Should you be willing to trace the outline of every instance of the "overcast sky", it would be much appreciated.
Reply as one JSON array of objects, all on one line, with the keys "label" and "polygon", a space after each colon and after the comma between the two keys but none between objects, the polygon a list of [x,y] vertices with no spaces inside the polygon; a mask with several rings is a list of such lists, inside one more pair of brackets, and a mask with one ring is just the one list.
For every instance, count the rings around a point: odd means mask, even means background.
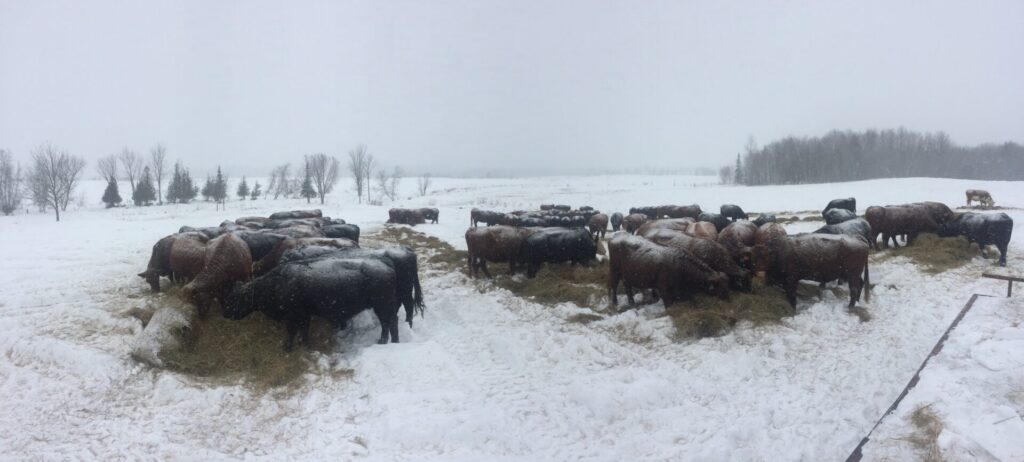
[{"label": "overcast sky", "polygon": [[958,143],[1024,141],[1024,1],[835,2],[477,1],[237,1],[94,1],[0,0],[0,145],[24,160],[33,146],[47,140],[91,161],[127,146],[144,153],[158,140],[200,175],[222,163],[232,175],[265,175],[269,166],[318,151],[340,156],[361,142],[386,163],[443,173],[509,168],[715,167],[732,159],[752,134],[760,144],[789,134],[820,135],[830,130],[899,127],[925,131],[945,130]]}]

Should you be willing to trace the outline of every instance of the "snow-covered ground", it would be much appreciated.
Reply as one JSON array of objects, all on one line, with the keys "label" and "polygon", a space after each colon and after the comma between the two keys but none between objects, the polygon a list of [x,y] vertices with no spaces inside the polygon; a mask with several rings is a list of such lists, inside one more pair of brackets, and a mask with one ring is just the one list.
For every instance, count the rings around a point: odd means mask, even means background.
[{"label": "snow-covered ground", "polygon": [[[402,325],[402,344],[377,345],[373,315],[364,312],[330,354],[316,354],[319,362],[298,388],[261,394],[239,384],[216,384],[139,364],[128,355],[141,324],[127,310],[149,300],[145,283],[135,275],[145,267],[153,242],[183,225],[216,225],[225,219],[307,207],[304,200],[229,202],[225,211],[206,203],[106,210],[94,204],[69,212],[56,224],[51,214],[20,214],[0,219],[0,455],[33,458],[158,458],[162,459],[289,458],[392,460],[843,460],[898,394],[971,293],[1005,296],[1005,283],[978,278],[993,262],[979,258],[964,267],[931,277],[899,257],[872,266],[871,322],[862,323],[844,309],[845,301],[825,292],[821,300],[801,299],[799,313],[779,326],[741,326],[723,337],[674,342],[671,323],[653,306],[583,325],[565,322],[569,315],[587,310],[568,303],[552,307],[531,303],[496,288],[482,291],[462,275],[423,268],[427,311],[412,330]],[[625,211],[629,206],[695,202],[708,209],[735,202],[751,212],[820,210],[830,198],[856,196],[859,207],[928,200],[961,206],[965,188],[988,189],[1000,206],[1023,206],[1024,182],[989,182],[918,178],[817,185],[757,187],[718,186],[708,177],[662,176],[597,176],[514,179],[435,179],[429,195],[414,198],[415,180],[402,183],[403,199],[383,207],[357,205],[349,183],[342,184],[322,208],[326,214],[360,224],[368,234],[384,222],[387,206],[435,206],[441,210],[440,224],[415,227],[463,249],[470,208],[531,209],[548,202],[588,205],[607,211]],[[914,405],[932,403],[947,423],[940,442],[955,458],[986,453],[1005,460],[1021,459],[1021,446],[1009,437],[1022,429],[1020,294],[1007,303],[983,302],[969,314],[903,406],[876,433],[865,451],[867,459],[915,458],[917,453],[902,442]],[[1007,209],[1016,222],[1007,270],[1021,273],[1024,213]],[[89,181],[80,188],[95,203],[103,184]],[[794,223],[790,231],[807,231],[821,223]],[[353,369],[351,377],[331,373],[337,369]]]}]

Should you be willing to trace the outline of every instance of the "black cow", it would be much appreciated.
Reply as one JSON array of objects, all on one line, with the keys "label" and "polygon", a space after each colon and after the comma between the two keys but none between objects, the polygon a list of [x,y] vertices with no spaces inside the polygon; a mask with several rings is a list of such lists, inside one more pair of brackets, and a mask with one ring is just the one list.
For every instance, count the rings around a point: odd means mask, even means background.
[{"label": "black cow", "polygon": [[309,337],[309,325],[313,315],[325,318],[337,327],[343,327],[346,322],[365,309],[372,308],[380,321],[382,331],[379,343],[398,342],[398,314],[399,301],[396,295],[396,271],[387,262],[377,259],[353,259],[326,257],[321,259],[279,265],[267,274],[244,284],[238,283],[224,302],[223,313],[226,318],[238,320],[257,310],[273,319],[285,322],[288,331],[284,346],[286,351],[291,351],[296,334],[300,334],[303,342],[308,345]]},{"label": "black cow", "polygon": [[722,215],[711,212],[702,212],[698,217],[698,221],[706,221],[711,223],[715,225],[717,231],[720,232],[727,226],[731,223],[729,219]]},{"label": "black cow", "polygon": [[658,218],[658,207],[652,206],[644,206],[642,207],[633,207],[629,209],[629,214],[643,214],[652,219]]},{"label": "black cow", "polygon": [[418,272],[416,254],[412,249],[406,246],[398,246],[379,249],[364,249],[360,248],[342,249],[318,246],[310,246],[291,250],[285,252],[280,261],[279,265],[291,262],[308,261],[324,258],[337,258],[378,259],[386,262],[393,267],[396,273],[396,288],[399,300],[404,307],[407,315],[406,320],[411,327],[413,323],[413,317],[417,309],[423,314],[424,302]]},{"label": "black cow", "polygon": [[263,233],[251,231],[240,231],[233,233],[238,237],[244,241],[249,248],[253,262],[260,260],[265,256],[286,237],[279,234]]},{"label": "black cow", "polygon": [[596,258],[596,245],[588,230],[581,228],[570,229],[554,228],[546,228],[535,232],[525,239],[520,250],[520,261],[527,263],[527,278],[534,278],[541,265],[545,263],[559,263],[568,261],[574,263],[587,263]]},{"label": "black cow", "polygon": [[1008,246],[1011,238],[1013,227],[1013,220],[1006,213],[990,214],[985,214],[970,212],[966,212],[951,220],[939,225],[938,234],[943,237],[964,236],[972,243],[978,243],[984,256],[986,246],[991,244],[996,246],[1000,252],[999,266],[1005,266]]},{"label": "black cow", "polygon": [[828,204],[823,211],[823,215],[825,211],[830,209],[837,208],[848,210],[851,212],[856,213],[856,199],[852,197],[848,198],[844,198],[831,200]]},{"label": "black cow", "polygon": [[843,208],[831,208],[822,213],[827,225],[832,225],[858,218],[855,213]]},{"label": "black cow", "polygon": [[[862,238],[873,248],[876,248],[876,243],[871,240],[872,233],[870,224],[863,218],[856,218],[849,220],[834,224],[829,224],[814,231],[813,233],[823,234],[846,235]],[[834,209],[849,212],[844,209]]]},{"label": "black cow", "polygon": [[278,212],[272,214],[268,217],[272,220],[295,219],[318,218],[323,216],[321,210],[317,209],[312,210],[302,210]]},{"label": "black cow", "polygon": [[552,209],[564,212],[568,212],[571,210],[571,206],[567,205],[554,205]]},{"label": "black cow", "polygon": [[740,219],[744,220],[748,220],[748,214],[743,211],[741,207],[733,204],[723,204],[720,208],[720,214],[724,217],[735,221]]},{"label": "black cow", "polygon": [[579,209],[579,211],[584,212],[594,211],[594,208],[590,206],[581,206]]},{"label": "black cow", "polygon": [[360,230],[359,226],[354,224],[335,224],[333,225],[329,225],[322,228],[325,237],[330,238],[347,238],[357,243],[359,242]]},{"label": "black cow", "polygon": [[775,214],[761,214],[752,222],[759,227],[767,223],[773,223],[777,221]]},{"label": "black cow", "polygon": [[623,214],[619,213],[620,212],[616,212],[611,215],[610,220],[611,225],[614,232],[620,230],[622,224],[623,218]]}]

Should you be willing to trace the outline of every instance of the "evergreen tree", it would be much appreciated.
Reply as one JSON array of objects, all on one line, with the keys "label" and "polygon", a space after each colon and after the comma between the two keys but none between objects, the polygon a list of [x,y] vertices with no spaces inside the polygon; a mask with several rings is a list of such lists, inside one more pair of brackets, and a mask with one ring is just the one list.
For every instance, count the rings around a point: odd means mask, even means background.
[{"label": "evergreen tree", "polygon": [[115,179],[111,178],[108,183],[102,198],[102,201],[106,204],[106,208],[111,208],[123,201],[120,195],[119,195],[117,183]]},{"label": "evergreen tree", "polygon": [[317,197],[317,194],[313,186],[312,179],[307,162],[307,166],[305,172],[305,176],[301,188],[300,192],[301,196],[307,199],[307,203],[310,203],[312,197]]},{"label": "evergreen tree", "polygon": [[213,188],[212,181],[209,175],[207,175],[204,185],[202,188],[201,193],[205,201],[209,202],[213,194]]},{"label": "evergreen tree", "polygon": [[180,163],[175,163],[174,170],[171,181],[168,185],[166,198],[169,203],[177,203],[179,200],[181,185],[182,180]]},{"label": "evergreen tree", "polygon": [[184,169],[182,176],[182,188],[180,193],[184,203],[190,202],[192,200],[198,195],[199,188],[194,185],[192,178],[188,169]]},{"label": "evergreen tree", "polygon": [[240,200],[244,200],[248,197],[250,192],[249,188],[247,184],[246,177],[243,177],[237,188],[236,195],[239,196]]},{"label": "evergreen tree", "polygon": [[256,180],[253,190],[252,189],[250,200],[254,200],[258,199],[262,192],[261,191],[261,187],[260,183]]},{"label": "evergreen tree", "polygon": [[222,173],[221,169],[218,165],[217,173],[214,179],[212,190],[212,195],[215,202],[223,204],[225,202],[227,195],[227,188],[226,179]]},{"label": "evergreen tree", "polygon": [[132,199],[135,205],[151,205],[152,202],[156,200],[156,191],[153,185],[152,178],[149,167],[148,166],[143,169],[143,174],[136,187],[136,191],[133,195]]}]

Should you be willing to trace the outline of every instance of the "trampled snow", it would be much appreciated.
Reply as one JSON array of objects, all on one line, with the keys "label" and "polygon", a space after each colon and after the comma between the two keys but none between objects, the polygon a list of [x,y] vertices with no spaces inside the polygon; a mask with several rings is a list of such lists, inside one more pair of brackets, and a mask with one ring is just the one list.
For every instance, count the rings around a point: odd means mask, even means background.
[{"label": "trampled snow", "polygon": [[[825,291],[821,299],[801,299],[798,314],[780,325],[756,327],[742,324],[722,337],[678,342],[659,306],[641,307],[585,325],[565,322],[568,316],[589,310],[567,303],[551,307],[529,302],[491,285],[428,267],[421,269],[428,310],[412,329],[402,324],[402,344],[376,345],[375,318],[368,312],[361,315],[295,390],[258,393],[240,384],[216,384],[141,364],[128,355],[142,325],[127,313],[133,306],[161,302],[135,274],[145,268],[153,242],[185,225],[214,226],[225,219],[307,207],[305,200],[230,201],[224,211],[209,203],[105,210],[97,204],[70,211],[56,224],[51,214],[20,214],[0,220],[0,454],[30,458],[282,459],[287,458],[396,460],[843,460],[892,402],[972,293],[1005,296],[1005,282],[979,278],[994,262],[980,258],[963,267],[933,276],[921,272],[908,259],[894,258],[872,265],[871,321],[863,323],[845,310],[845,300]],[[894,179],[835,184],[758,187],[716,186],[711,178],[671,176],[602,176],[511,179],[435,179],[430,195],[413,198],[414,180],[405,179],[401,201],[383,206],[358,205],[347,183],[329,197],[323,213],[361,225],[366,234],[381,226],[391,205],[439,207],[440,224],[415,227],[463,249],[470,208],[533,209],[541,203],[564,203],[625,212],[630,206],[697,203],[715,211],[721,203],[740,203],[748,212],[818,211],[831,198],[855,196],[861,210],[868,206],[931,200],[962,206],[965,188],[987,189],[1001,206],[1020,206],[1024,183],[926,179]],[[902,407],[881,426],[864,452],[868,459],[917,458],[917,453],[900,438],[914,430],[907,419],[916,405],[932,403],[947,422],[940,444],[955,459],[982,453],[1003,460],[1021,459],[1020,445],[1009,438],[1020,433],[1022,410],[1019,294],[1007,302],[984,301],[966,317]],[[1006,209],[1016,222],[1007,271],[1021,272],[1024,212]],[[103,184],[90,181],[81,188],[91,201],[100,197]],[[821,223],[794,223],[789,231],[809,231]],[[352,369],[351,376],[331,372]]]}]

